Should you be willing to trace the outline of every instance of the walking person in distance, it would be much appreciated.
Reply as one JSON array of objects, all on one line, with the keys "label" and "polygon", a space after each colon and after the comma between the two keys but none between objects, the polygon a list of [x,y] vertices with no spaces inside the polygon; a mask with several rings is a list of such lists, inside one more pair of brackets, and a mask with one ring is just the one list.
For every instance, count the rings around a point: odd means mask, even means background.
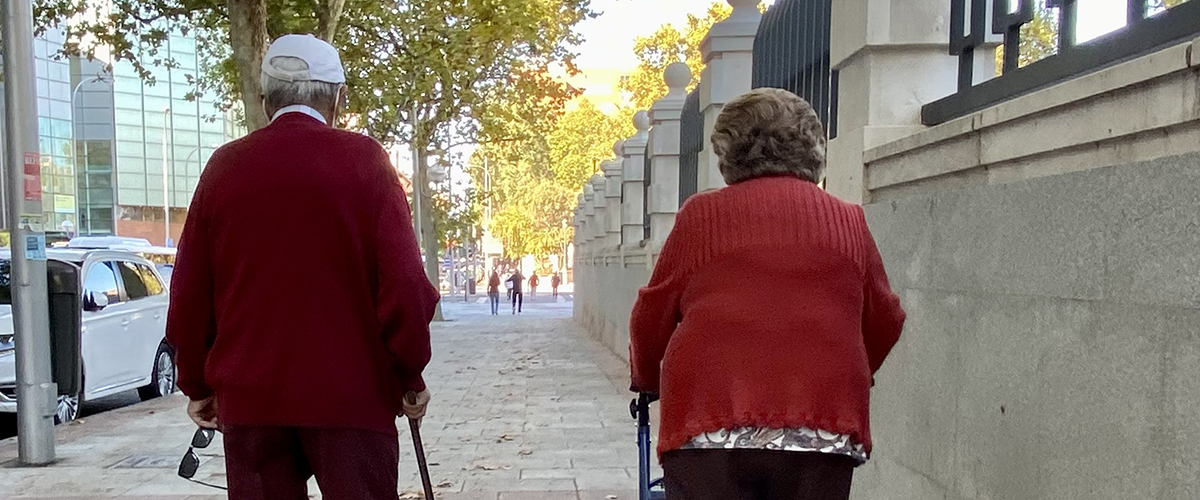
[{"label": "walking person in distance", "polygon": [[512,314],[515,315],[521,313],[523,302],[522,286],[524,279],[524,277],[518,267],[509,278],[507,282],[510,283],[512,307]]},{"label": "walking person in distance", "polygon": [[[429,324],[440,296],[425,277],[404,190],[385,150],[371,138],[334,127],[347,89],[338,53],[330,44],[309,35],[286,35],[272,42],[262,61],[263,99],[271,124],[217,150],[203,172],[193,198],[173,274],[167,337],[177,354],[178,386],[190,399],[187,412],[200,427],[223,431],[230,500],[307,500],[307,481],[314,474],[325,499],[397,500],[398,459],[397,415],[421,419],[430,398],[421,374],[430,358]],[[279,242],[307,241],[280,253]],[[412,404],[404,399],[409,392],[417,396]]]},{"label": "walking person in distance", "polygon": [[531,300],[535,298],[536,296],[537,287],[539,283],[539,278],[535,271],[530,277],[528,281],[529,283],[529,287]]},{"label": "walking person in distance", "polygon": [[488,280],[488,297],[492,315],[498,315],[499,300],[499,293],[498,289],[501,283],[501,278],[494,268]]},{"label": "walking person in distance", "polygon": [[872,449],[868,407],[875,374],[899,338],[906,315],[891,288],[861,207],[836,199],[817,186],[825,161],[825,136],[819,118],[807,102],[785,90],[763,88],[726,103],[716,120],[711,142],[727,187],[691,197],[681,209],[647,286],[640,291],[631,319],[632,390],[661,394],[659,446],[668,498],[675,500],[848,500],[853,469],[867,460]]}]

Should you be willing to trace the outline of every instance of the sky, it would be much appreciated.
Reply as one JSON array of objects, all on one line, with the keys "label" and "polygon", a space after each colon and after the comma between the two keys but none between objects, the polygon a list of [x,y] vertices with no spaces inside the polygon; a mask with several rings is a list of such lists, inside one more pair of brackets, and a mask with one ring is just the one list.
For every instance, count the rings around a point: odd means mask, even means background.
[{"label": "sky", "polygon": [[[571,85],[584,90],[584,96],[604,109],[611,110],[623,99],[615,89],[621,76],[630,72],[636,67],[637,61],[633,53],[633,45],[636,37],[650,35],[662,24],[684,25],[688,13],[704,14],[711,0],[595,0],[592,4],[593,9],[601,14],[597,17],[583,21],[578,28],[585,40],[576,50],[580,54],[576,61],[583,73],[569,79]],[[1126,0],[1080,0],[1078,9],[1079,23],[1077,34],[1081,42],[1111,31],[1124,25]]]},{"label": "sky", "polygon": [[[688,13],[699,14],[705,13],[712,0],[593,0],[592,8],[601,15],[581,22],[578,28],[585,41],[575,49],[579,55],[576,62],[582,73],[567,79],[572,85],[585,91],[583,96],[605,110],[612,111],[623,98],[616,88],[621,76],[630,73],[638,64],[632,50],[635,38],[651,34],[662,24],[684,25]],[[1082,42],[1124,26],[1126,0],[1079,0],[1077,37]],[[397,160],[402,171],[411,172],[407,151],[397,151]],[[767,5],[772,4],[776,0],[767,0]]]}]

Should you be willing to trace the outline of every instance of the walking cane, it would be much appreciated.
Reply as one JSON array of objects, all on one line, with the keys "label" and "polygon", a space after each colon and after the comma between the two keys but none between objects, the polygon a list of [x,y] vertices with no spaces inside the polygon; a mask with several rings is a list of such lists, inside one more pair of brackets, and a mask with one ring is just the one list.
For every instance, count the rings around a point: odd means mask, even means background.
[{"label": "walking cane", "polygon": [[[432,485],[425,455],[419,429],[419,421],[416,419],[409,418],[409,425],[412,436],[415,452],[421,477],[425,500],[434,500],[434,495]],[[406,400],[411,404],[416,404],[417,393],[413,392],[409,392],[406,396]]]}]

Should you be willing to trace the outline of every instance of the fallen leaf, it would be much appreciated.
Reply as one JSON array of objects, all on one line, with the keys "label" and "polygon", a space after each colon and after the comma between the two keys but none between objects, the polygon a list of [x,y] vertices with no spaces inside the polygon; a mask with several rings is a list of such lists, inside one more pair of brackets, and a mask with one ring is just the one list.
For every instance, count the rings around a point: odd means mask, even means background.
[{"label": "fallen leaf", "polygon": [[453,483],[449,481],[444,481],[439,483],[435,486],[438,488],[451,488],[453,485]]},{"label": "fallen leaf", "polygon": [[608,500],[615,500],[619,497],[616,495],[607,495],[605,498]]},{"label": "fallen leaf", "polygon": [[533,450],[525,449],[523,449],[518,452],[518,455],[523,456],[528,456],[533,454]]}]

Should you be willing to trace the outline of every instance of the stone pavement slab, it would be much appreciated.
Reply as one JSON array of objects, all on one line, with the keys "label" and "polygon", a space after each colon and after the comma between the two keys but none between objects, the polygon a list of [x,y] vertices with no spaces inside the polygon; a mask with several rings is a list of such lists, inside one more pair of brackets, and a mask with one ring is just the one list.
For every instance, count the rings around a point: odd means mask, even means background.
[{"label": "stone pavement slab", "polygon": [[[434,397],[421,431],[438,497],[450,500],[511,500],[530,499],[616,500],[636,499],[637,455],[634,423],[628,413],[628,370],[623,361],[587,336],[570,318],[570,301],[539,300],[528,304],[522,315],[490,316],[487,304],[446,297],[444,311],[448,321],[433,326],[434,359],[425,374]],[[174,473],[195,429],[184,414],[185,398],[174,396],[103,413],[57,429],[59,462],[44,468],[17,468],[15,439],[0,441],[0,499],[109,499],[172,500],[225,498],[221,491],[177,478]],[[406,422],[399,422],[401,451],[400,490],[403,498],[417,498],[420,485]],[[220,439],[203,452],[198,480],[222,486],[225,482]]]}]

